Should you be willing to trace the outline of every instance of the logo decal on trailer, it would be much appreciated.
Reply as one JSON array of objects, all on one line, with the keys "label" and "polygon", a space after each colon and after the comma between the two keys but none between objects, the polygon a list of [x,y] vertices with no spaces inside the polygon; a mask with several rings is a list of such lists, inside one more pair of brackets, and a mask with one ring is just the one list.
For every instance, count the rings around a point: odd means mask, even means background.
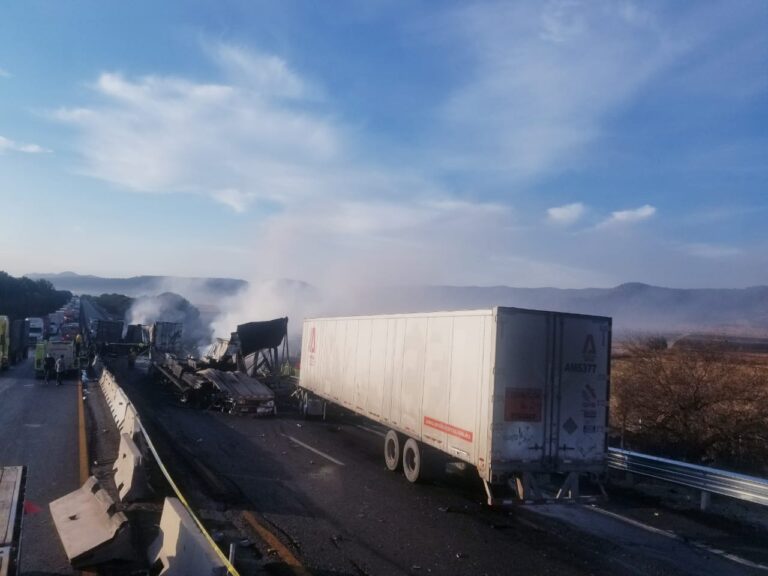
[{"label": "logo decal on trailer", "polygon": [[596,355],[596,348],[594,338],[592,334],[588,334],[585,339],[582,351],[584,358],[587,362],[593,361]]},{"label": "logo decal on trailer", "polygon": [[424,419],[424,425],[441,431],[453,436],[457,437],[468,442],[472,442],[473,436],[473,432],[461,429],[441,421],[425,416]]}]

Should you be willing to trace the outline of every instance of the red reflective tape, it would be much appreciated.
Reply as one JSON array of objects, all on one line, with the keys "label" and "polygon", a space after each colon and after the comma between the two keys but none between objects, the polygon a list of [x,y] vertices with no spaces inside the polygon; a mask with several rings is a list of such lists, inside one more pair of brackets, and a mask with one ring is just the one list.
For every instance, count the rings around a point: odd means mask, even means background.
[{"label": "red reflective tape", "polygon": [[468,442],[472,442],[473,438],[473,433],[469,431],[456,427],[444,422],[425,416],[424,419],[424,425],[441,431],[453,436],[457,437]]}]

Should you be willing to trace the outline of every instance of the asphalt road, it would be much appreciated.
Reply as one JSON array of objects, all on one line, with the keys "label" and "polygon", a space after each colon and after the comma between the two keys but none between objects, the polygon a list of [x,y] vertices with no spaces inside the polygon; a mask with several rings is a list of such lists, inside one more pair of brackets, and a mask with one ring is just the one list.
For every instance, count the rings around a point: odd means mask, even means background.
[{"label": "asphalt road", "polygon": [[81,298],[80,304],[83,309],[85,316],[87,320],[86,324],[90,326],[90,321],[98,319],[103,320],[109,319],[102,309],[96,306],[90,299],[86,298]]},{"label": "asphalt road", "polygon": [[325,422],[300,420],[295,412],[283,410],[276,418],[258,419],[198,411],[178,405],[167,390],[131,372],[120,371],[118,380],[136,405],[145,423],[150,421],[167,436],[237,494],[228,506],[256,512],[296,553],[313,574],[345,575],[436,574],[670,575],[703,574],[734,575],[767,572],[735,562],[684,541],[581,506],[518,507],[513,510],[491,510],[483,505],[483,489],[474,473],[445,473],[445,463],[440,461],[432,481],[422,485],[410,485],[401,474],[388,473],[382,462],[382,430],[365,420],[339,410]]},{"label": "asphalt road", "polygon": [[77,427],[77,389],[75,380],[66,380],[61,387],[34,379],[33,366],[31,356],[27,361],[0,373],[0,444],[0,465],[27,465],[26,513],[23,519],[21,573],[28,576],[71,575],[75,573],[70,567],[52,521],[48,506],[49,502],[79,488]]}]

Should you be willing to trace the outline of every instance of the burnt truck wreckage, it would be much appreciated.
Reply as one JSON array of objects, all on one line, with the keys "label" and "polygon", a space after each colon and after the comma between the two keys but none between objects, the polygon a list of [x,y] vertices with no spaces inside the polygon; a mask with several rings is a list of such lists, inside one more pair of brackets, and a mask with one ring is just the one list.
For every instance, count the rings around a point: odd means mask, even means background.
[{"label": "burnt truck wreckage", "polygon": [[173,386],[182,401],[203,409],[212,409],[234,414],[274,415],[276,411],[274,392],[271,387],[279,383],[281,359],[288,359],[287,328],[288,317],[269,321],[240,324],[228,339],[217,338],[202,358],[185,357],[178,344],[181,339],[181,324],[174,327],[167,323],[160,329],[156,323],[153,327],[149,355],[151,372],[161,380]]}]

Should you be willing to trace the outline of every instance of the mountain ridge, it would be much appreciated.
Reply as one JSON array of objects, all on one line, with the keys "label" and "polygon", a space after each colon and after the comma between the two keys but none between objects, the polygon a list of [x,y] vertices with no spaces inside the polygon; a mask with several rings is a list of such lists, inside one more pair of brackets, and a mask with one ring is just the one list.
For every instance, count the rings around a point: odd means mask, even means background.
[{"label": "mountain ridge", "polygon": [[[284,279],[262,285],[251,283],[262,291],[265,285],[278,303],[285,303],[279,314],[310,315],[362,314],[424,312],[507,306],[599,315],[613,317],[616,330],[641,332],[702,331],[768,335],[768,286],[752,286],[744,288],[669,288],[638,282],[627,282],[610,288],[579,288],[433,285],[411,286],[381,286],[355,291],[348,297],[333,304],[332,291],[323,293],[304,281]],[[29,275],[47,279],[57,288],[79,293],[115,292],[136,297],[170,291],[179,293],[195,303],[221,302],[225,299],[245,292],[250,283],[240,279],[226,278],[139,276],[124,278],[108,278],[70,273]],[[300,309],[295,306],[296,302],[302,302]],[[254,317],[260,312],[252,310]]]}]

